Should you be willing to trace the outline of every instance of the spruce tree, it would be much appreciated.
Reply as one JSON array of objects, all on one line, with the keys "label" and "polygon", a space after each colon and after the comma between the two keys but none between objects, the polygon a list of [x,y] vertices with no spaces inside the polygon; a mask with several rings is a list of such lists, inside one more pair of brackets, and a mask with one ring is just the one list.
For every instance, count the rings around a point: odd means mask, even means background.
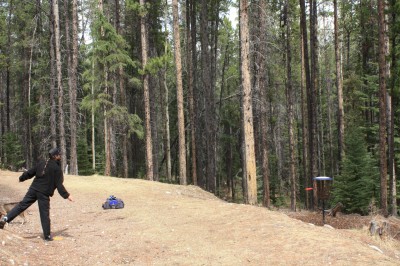
[{"label": "spruce tree", "polygon": [[334,179],[333,190],[333,203],[341,202],[344,206],[344,212],[353,213],[368,214],[368,207],[371,201],[379,198],[379,189],[378,170],[375,161],[367,149],[367,145],[365,139],[365,135],[360,127],[354,127],[346,132],[345,144],[346,150],[343,162],[343,166],[342,173]]}]

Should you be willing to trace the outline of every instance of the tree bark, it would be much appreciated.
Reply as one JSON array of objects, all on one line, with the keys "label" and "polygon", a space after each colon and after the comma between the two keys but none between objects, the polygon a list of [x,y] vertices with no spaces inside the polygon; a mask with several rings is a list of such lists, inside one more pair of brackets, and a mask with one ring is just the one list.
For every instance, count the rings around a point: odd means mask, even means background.
[{"label": "tree bark", "polygon": [[[49,45],[50,49],[50,100],[51,104],[50,109],[50,120],[51,142],[51,147],[57,147],[57,133],[56,131],[57,127],[56,118],[57,114],[56,103],[56,82],[55,78],[56,74],[55,55],[55,50],[54,43],[55,45],[54,26],[54,12],[53,8],[50,8],[50,16],[51,18],[49,27],[50,35]],[[53,0],[51,0],[51,6],[53,6]]]},{"label": "tree bark", "polygon": [[[153,181],[154,179],[153,173],[152,138],[150,120],[151,119],[150,114],[149,84],[149,76],[146,70],[146,68],[148,57],[148,46],[146,20],[147,22],[147,14],[143,14],[140,21],[141,27],[142,61],[142,68],[144,72],[143,77],[144,100],[145,112],[145,121],[146,155],[146,171],[147,179]],[[145,0],[140,0],[140,6],[145,10]]]},{"label": "tree bark", "polygon": [[[170,128],[169,109],[169,91],[167,83],[167,63],[166,61],[164,67],[161,72],[161,81],[163,85],[163,94],[161,103],[162,103],[163,122],[164,150],[164,155],[166,162],[166,168],[167,180],[172,183],[171,169],[172,171],[171,160]],[[165,37],[164,52],[165,56],[168,52],[168,37],[167,33]],[[167,12],[165,12],[165,32],[168,32],[167,27]],[[168,4],[166,0],[166,6],[168,10]]]},{"label": "tree bark", "polygon": [[290,1],[286,0],[286,38],[286,60],[287,82],[286,88],[287,90],[288,120],[289,146],[289,154],[290,158],[289,163],[289,175],[291,207],[291,211],[296,211],[296,190],[297,192],[296,183],[296,165],[295,147],[294,124],[294,111],[293,94],[294,94],[292,82],[292,76],[291,63],[292,59],[291,54],[291,12]]},{"label": "tree bark", "polygon": [[[70,173],[74,175],[78,175],[77,156],[77,125],[76,114],[77,80],[78,53],[77,18],[77,4],[76,0],[72,0],[72,23],[70,22],[69,17],[69,10],[68,1],[64,1],[65,16],[66,44],[67,49],[68,67],[68,79],[69,91],[70,125]],[[70,36],[70,23],[72,26],[72,33]],[[70,43],[72,43],[72,51],[70,48]]]},{"label": "tree bark", "polygon": [[[305,86],[306,75],[305,66],[305,48],[304,37],[302,33],[304,28],[301,28],[301,59],[301,99],[302,133],[302,160],[303,178],[304,178],[303,182],[304,188],[308,188],[310,183],[308,176],[308,129],[306,121],[307,119],[307,109],[306,94],[307,94]],[[305,190],[305,203],[307,208],[310,208],[310,200],[308,190]]]},{"label": "tree bark", "polygon": [[[5,111],[6,124],[5,122],[7,132],[11,131],[10,130],[10,85],[11,87],[10,80],[11,73],[10,70],[11,62],[10,58],[11,54],[10,52],[11,46],[11,20],[13,9],[14,9],[13,0],[10,0],[9,7],[9,12],[7,18],[7,49],[6,47],[7,55],[6,77],[6,100],[5,98],[6,106],[6,113]],[[3,135],[5,130],[2,130]],[[4,124],[2,126],[4,129]]]},{"label": "tree bark", "polygon": [[337,4],[337,0],[334,0],[334,33],[335,53],[336,81],[337,94],[338,106],[338,153],[339,171],[340,175],[340,166],[344,153],[344,132],[345,128],[344,123],[344,118],[343,95],[343,87],[342,78],[341,61],[339,43],[339,37],[338,30],[339,32],[338,19]]},{"label": "tree bark", "polygon": [[261,141],[259,147],[260,147],[263,187],[263,206],[269,208],[271,203],[270,200],[270,183],[269,179],[270,177],[268,149],[268,135],[267,110],[266,95],[268,87],[267,82],[267,40],[266,36],[267,30],[267,15],[265,14],[267,11],[267,0],[260,0],[259,5],[259,13],[258,17],[260,18],[259,31],[259,45],[258,66],[259,66],[256,83],[259,88],[260,98],[260,135]]},{"label": "tree bark", "polygon": [[[310,68],[308,46],[308,42],[306,20],[306,13],[305,2],[304,0],[300,0],[301,16],[301,24],[302,40],[304,59],[303,61],[304,65],[304,72],[306,84],[307,100],[307,131],[308,135],[307,144],[308,149],[307,153],[308,157],[308,171],[305,175],[307,179],[306,184],[313,184],[312,178],[315,173],[314,163],[315,159],[314,150],[314,140],[312,130],[313,119],[312,110],[312,86],[310,72]],[[306,194],[307,199],[307,204],[308,208],[312,208],[314,195],[308,199],[308,194]]]},{"label": "tree bark", "polygon": [[59,130],[60,149],[62,150],[61,168],[64,172],[67,164],[67,158],[66,153],[67,155],[65,135],[64,108],[64,94],[62,80],[62,72],[61,51],[60,32],[60,28],[59,9],[58,0],[53,0],[54,23],[55,41],[55,53],[56,61],[57,77],[58,99],[58,106],[59,122],[57,127]]},{"label": "tree bark", "polygon": [[72,74],[72,87],[70,97],[70,105],[71,137],[70,158],[71,170],[71,174],[78,175],[77,140],[78,135],[77,128],[78,123],[77,118],[77,82],[78,60],[78,19],[77,0],[73,0],[72,3]]},{"label": "tree bark", "polygon": [[[395,133],[395,122],[394,124],[395,116],[395,106],[398,106],[398,97],[397,100],[394,96],[396,85],[396,80],[399,79],[394,76],[395,71],[397,68],[397,46],[396,37],[398,33],[395,28],[396,27],[392,26],[391,43],[392,43],[391,56],[391,65],[392,71],[390,71],[391,77],[390,95],[392,100],[390,104],[387,105],[391,107],[390,117],[389,130],[392,133],[388,136],[389,156],[390,190],[390,195],[391,213],[393,216],[397,216],[397,209],[398,211],[397,202],[397,189],[396,185],[397,183],[396,170],[395,147],[394,137]],[[397,15],[394,9],[395,9],[396,0],[391,0],[391,7],[392,11],[391,16],[391,24],[393,25],[397,25]]]},{"label": "tree bark", "polygon": [[[311,178],[318,176],[317,151],[318,153],[317,144],[318,130],[317,115],[318,107],[317,109],[318,79],[318,52],[317,29],[317,24],[318,19],[317,14],[317,7],[316,0],[310,0],[310,54],[311,58],[310,79],[310,88],[307,99],[308,99],[308,106],[309,110],[308,114],[309,130],[309,153],[310,163],[309,163]],[[313,203],[312,207],[315,209],[317,206],[317,187],[315,182],[313,182]]]},{"label": "tree bark", "polygon": [[202,84],[205,94],[205,107],[206,151],[206,189],[212,193],[216,193],[216,164],[215,160],[216,154],[216,145],[215,122],[215,102],[214,91],[212,85],[211,73],[209,67],[211,63],[208,36],[209,31],[208,28],[208,8],[207,1],[202,0],[201,5],[201,49],[202,71]]},{"label": "tree bark", "polygon": [[[122,163],[123,167],[122,171],[122,175],[124,178],[128,178],[129,174],[128,155],[128,144],[129,146],[128,138],[128,128],[126,125],[123,129],[122,136]],[[123,107],[127,107],[126,97],[125,80],[124,68],[121,65],[118,70],[118,75],[120,95],[120,99],[119,104]],[[121,30],[120,11],[120,0],[115,0],[115,6],[116,28],[117,34],[121,34],[122,28]]]},{"label": "tree bark", "polygon": [[187,185],[186,166],[186,154],[185,131],[184,115],[183,96],[182,69],[181,56],[180,35],[179,31],[178,0],[172,0],[174,38],[175,52],[176,77],[177,85],[177,97],[178,119],[178,124],[179,146],[179,177],[181,185]]},{"label": "tree bark", "polygon": [[187,54],[188,76],[188,90],[189,106],[190,128],[190,141],[191,151],[192,179],[193,185],[197,186],[197,161],[196,139],[195,128],[195,118],[194,95],[194,75],[195,77],[193,62],[192,58],[195,51],[195,43],[192,39],[191,30],[194,30],[191,25],[192,16],[196,16],[193,11],[195,5],[193,0],[186,0],[186,27],[187,49]]},{"label": "tree bark", "polygon": [[387,144],[386,140],[387,136],[387,128],[386,121],[387,123],[386,110],[386,88],[387,68],[386,64],[387,46],[386,38],[387,38],[386,32],[385,9],[385,0],[378,0],[379,36],[379,137],[380,167],[380,177],[381,191],[380,206],[384,215],[388,215],[387,202],[387,154],[386,156],[387,148]]},{"label": "tree bark", "polygon": [[256,168],[254,144],[254,139],[252,105],[252,93],[249,63],[249,39],[248,12],[249,4],[247,0],[240,0],[240,44],[241,53],[242,91],[243,120],[244,152],[244,157],[245,171],[244,175],[246,179],[247,187],[247,193],[246,203],[253,205],[257,205],[257,187]]}]

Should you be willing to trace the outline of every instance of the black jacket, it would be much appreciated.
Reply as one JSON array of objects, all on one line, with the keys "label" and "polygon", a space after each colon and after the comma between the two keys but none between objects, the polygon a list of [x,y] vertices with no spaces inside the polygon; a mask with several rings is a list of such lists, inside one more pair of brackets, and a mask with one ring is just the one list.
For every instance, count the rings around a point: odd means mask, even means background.
[{"label": "black jacket", "polygon": [[[22,182],[36,176],[33,181],[30,187],[32,189],[40,192],[51,197],[53,196],[56,188],[61,196],[66,200],[70,195],[63,185],[64,178],[63,173],[60,166],[60,162],[52,159],[49,159],[46,166],[46,161],[40,162],[34,167],[25,172],[19,177],[19,181]],[[42,170],[46,167],[45,171]]]}]

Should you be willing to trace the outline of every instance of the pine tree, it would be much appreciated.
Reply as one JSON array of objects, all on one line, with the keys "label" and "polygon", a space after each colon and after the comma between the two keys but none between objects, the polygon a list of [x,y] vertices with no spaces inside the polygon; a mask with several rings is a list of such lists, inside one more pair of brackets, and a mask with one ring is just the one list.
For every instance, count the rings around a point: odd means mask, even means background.
[{"label": "pine tree", "polygon": [[376,163],[368,151],[365,139],[365,135],[360,128],[355,127],[346,131],[345,145],[346,149],[345,156],[344,156],[342,173],[334,179],[333,190],[333,203],[341,202],[344,206],[344,211],[350,213],[354,212],[362,214],[368,214],[368,206],[372,199],[379,199],[379,186],[378,171]]}]

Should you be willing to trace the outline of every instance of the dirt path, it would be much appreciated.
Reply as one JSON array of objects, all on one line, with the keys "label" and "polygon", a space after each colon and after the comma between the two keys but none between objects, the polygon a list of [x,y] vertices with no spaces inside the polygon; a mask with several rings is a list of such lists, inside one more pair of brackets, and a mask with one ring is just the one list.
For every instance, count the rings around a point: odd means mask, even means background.
[{"label": "dirt path", "polygon": [[[19,218],[0,231],[0,265],[197,265],[386,265],[400,265],[400,251],[391,244],[373,239],[363,232],[342,230],[316,226],[293,219],[282,213],[267,210],[264,208],[224,202],[196,187],[171,185],[135,179],[120,179],[97,176],[84,177],[66,176],[64,184],[75,198],[74,204],[64,200],[56,193],[51,200],[52,230],[56,240],[46,244],[42,239],[42,233],[36,204],[29,209],[28,222],[22,225]],[[0,202],[15,201],[21,200],[30,184],[30,180],[23,183],[18,182],[19,173],[0,171]],[[124,200],[126,208],[117,210],[102,210],[101,205],[109,195],[114,195]]]}]

